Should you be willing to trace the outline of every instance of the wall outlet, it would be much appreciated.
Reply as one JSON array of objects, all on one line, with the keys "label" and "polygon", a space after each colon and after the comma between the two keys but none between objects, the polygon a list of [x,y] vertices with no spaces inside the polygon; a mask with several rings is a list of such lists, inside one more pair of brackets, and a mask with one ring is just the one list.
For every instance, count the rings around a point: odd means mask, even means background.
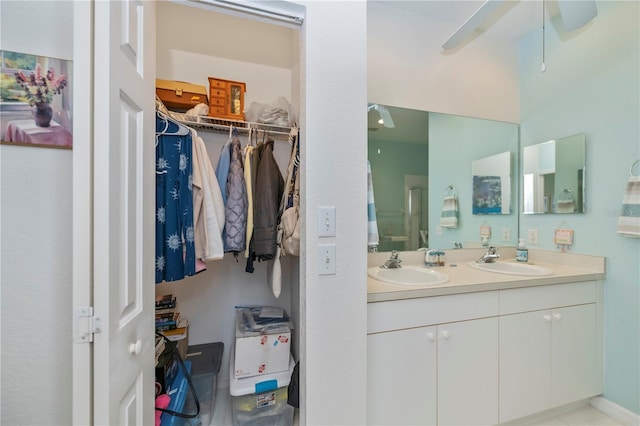
[{"label": "wall outlet", "polygon": [[502,240],[503,242],[507,242],[511,241],[511,235],[510,228],[503,228],[502,231]]},{"label": "wall outlet", "polygon": [[528,232],[528,243],[531,244],[538,244],[538,230],[536,229],[529,229]]}]

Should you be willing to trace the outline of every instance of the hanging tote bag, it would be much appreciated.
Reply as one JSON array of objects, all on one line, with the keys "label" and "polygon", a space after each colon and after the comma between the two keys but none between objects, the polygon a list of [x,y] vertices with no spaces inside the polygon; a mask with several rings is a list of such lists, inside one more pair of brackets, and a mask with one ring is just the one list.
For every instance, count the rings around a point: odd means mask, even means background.
[{"label": "hanging tote bag", "polygon": [[[300,197],[299,184],[300,180],[299,155],[299,134],[296,134],[287,173],[287,187],[284,194],[283,201],[284,210],[281,219],[281,229],[282,233],[281,238],[282,254],[283,256],[287,254],[295,256],[300,256]],[[293,200],[289,207],[289,199]]]}]

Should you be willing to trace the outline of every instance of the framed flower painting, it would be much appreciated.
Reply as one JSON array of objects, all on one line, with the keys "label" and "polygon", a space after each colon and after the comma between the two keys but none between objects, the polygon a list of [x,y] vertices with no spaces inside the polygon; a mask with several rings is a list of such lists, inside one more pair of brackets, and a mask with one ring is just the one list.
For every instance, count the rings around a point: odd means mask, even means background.
[{"label": "framed flower painting", "polygon": [[67,60],[0,50],[0,143],[4,144],[72,149],[72,86],[71,82],[72,62]]}]

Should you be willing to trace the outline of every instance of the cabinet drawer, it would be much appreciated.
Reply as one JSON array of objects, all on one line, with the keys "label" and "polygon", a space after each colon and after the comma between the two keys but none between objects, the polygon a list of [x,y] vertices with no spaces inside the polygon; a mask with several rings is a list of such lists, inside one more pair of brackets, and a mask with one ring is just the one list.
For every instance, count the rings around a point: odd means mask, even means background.
[{"label": "cabinet drawer", "polygon": [[497,316],[499,309],[499,299],[497,291],[488,291],[475,293],[411,299],[372,303],[368,304],[367,311],[368,333],[373,333],[417,327],[486,317]]},{"label": "cabinet drawer", "polygon": [[226,81],[213,79],[209,78],[210,89],[211,88],[218,88],[222,89],[226,88]]},{"label": "cabinet drawer", "polygon": [[211,97],[210,100],[210,106],[216,106],[223,107],[226,105],[225,98],[219,98]]},{"label": "cabinet drawer", "polygon": [[224,107],[211,107],[210,105],[209,110],[209,115],[212,116],[221,116],[225,115],[225,111],[226,111]]},{"label": "cabinet drawer", "polygon": [[211,98],[226,98],[226,90],[223,89],[211,88],[210,93]]},{"label": "cabinet drawer", "polygon": [[572,283],[540,286],[514,289],[500,290],[500,315],[546,309],[557,307],[591,303],[596,301],[596,281],[587,281],[589,282]]}]

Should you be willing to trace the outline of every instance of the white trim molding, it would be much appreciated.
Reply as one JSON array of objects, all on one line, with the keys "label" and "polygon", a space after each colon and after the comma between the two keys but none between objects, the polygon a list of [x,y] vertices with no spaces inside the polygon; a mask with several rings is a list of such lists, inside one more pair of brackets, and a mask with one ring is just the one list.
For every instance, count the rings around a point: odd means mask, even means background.
[{"label": "white trim molding", "polygon": [[640,425],[640,415],[633,412],[603,397],[599,396],[591,399],[589,404],[617,421],[629,426],[635,426]]}]

